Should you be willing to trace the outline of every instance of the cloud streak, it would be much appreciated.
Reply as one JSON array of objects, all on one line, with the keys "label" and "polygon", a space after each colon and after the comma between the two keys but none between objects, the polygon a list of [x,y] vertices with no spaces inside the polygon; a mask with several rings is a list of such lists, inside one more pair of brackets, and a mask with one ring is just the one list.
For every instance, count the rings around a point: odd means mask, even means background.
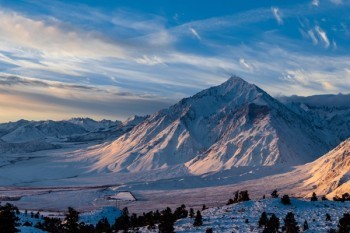
[{"label": "cloud streak", "polygon": [[279,9],[275,7],[272,7],[271,10],[278,24],[281,25],[283,24],[283,20]]},{"label": "cloud streak", "polygon": [[322,42],[323,42],[325,47],[328,48],[330,45],[330,43],[326,33],[323,29],[318,26],[315,26],[315,30],[317,33],[317,34]]},{"label": "cloud streak", "polygon": [[190,27],[190,31],[198,40],[202,40],[200,35],[199,34],[194,28]]}]

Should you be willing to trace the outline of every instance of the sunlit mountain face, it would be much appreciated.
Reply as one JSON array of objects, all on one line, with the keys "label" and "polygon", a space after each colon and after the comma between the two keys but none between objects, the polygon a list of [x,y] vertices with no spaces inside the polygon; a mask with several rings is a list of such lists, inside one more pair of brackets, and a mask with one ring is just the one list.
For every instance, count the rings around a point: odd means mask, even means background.
[{"label": "sunlit mountain face", "polygon": [[349,50],[350,28],[350,2],[346,0],[276,1],[249,1],[239,2],[225,0],[219,2],[205,0],[200,2],[151,0],[147,1],[18,1],[0,0],[0,122],[15,121],[23,118],[38,120],[52,119],[59,120],[77,116],[92,117],[96,119],[106,118],[123,120],[130,116],[151,114],[201,90],[222,83],[231,75],[237,75],[267,91],[272,96],[306,95],[347,93],[350,88]]}]

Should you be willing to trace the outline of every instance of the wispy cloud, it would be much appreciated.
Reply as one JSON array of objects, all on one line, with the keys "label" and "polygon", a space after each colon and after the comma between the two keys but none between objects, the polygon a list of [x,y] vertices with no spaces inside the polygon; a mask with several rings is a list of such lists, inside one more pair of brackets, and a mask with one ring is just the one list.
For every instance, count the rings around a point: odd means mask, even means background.
[{"label": "wispy cloud", "polygon": [[320,5],[320,1],[318,0],[312,0],[312,3],[310,3],[314,6],[318,7]]},{"label": "wispy cloud", "polygon": [[245,59],[241,58],[239,60],[240,65],[241,65],[245,68],[250,71],[253,71],[253,69],[252,65],[248,64]]},{"label": "wispy cloud", "polygon": [[35,20],[24,16],[18,13],[1,10],[0,13],[0,36],[1,40],[0,49],[5,50],[7,49],[9,44],[13,47],[21,48],[24,50],[36,49],[40,53],[48,56],[87,57],[115,57],[122,58],[126,56],[127,51],[121,46],[115,43],[109,43],[102,40],[100,35],[97,35],[93,32],[79,32],[79,30],[65,30],[60,26],[60,22],[54,21],[50,22],[39,20]]},{"label": "wispy cloud", "polygon": [[339,5],[343,3],[343,1],[341,0],[330,0],[331,2],[337,5]]},{"label": "wispy cloud", "polygon": [[324,44],[327,49],[330,45],[330,43],[326,33],[322,28],[319,27],[321,26],[316,25],[315,28],[315,30],[318,36]]},{"label": "wispy cloud", "polygon": [[190,27],[190,32],[199,40],[201,40],[201,37],[198,33],[194,28]]},{"label": "wispy cloud", "polygon": [[317,39],[315,34],[313,30],[309,30],[308,33],[308,34],[310,37],[314,45],[317,45],[318,43],[318,39]]},{"label": "wispy cloud", "polygon": [[283,21],[279,8],[275,7],[272,7],[271,10],[275,18],[279,25],[282,25],[283,23]]},{"label": "wispy cloud", "polygon": [[72,116],[88,116],[96,118],[108,117],[113,119],[117,118],[122,119],[134,114],[139,114],[152,113],[171,104],[171,100],[160,96],[137,95],[130,93],[121,91],[116,88],[104,86],[100,87],[44,81],[31,78],[12,76],[8,76],[3,73],[0,77],[0,105],[5,110],[0,117],[0,121],[14,120],[22,118],[24,116],[28,119],[42,119],[46,115],[51,118],[58,119],[66,118]]},{"label": "wispy cloud", "polygon": [[140,58],[135,59],[137,63],[142,64],[149,65],[153,65],[164,64],[163,60],[160,57],[156,56],[150,56],[144,55]]}]

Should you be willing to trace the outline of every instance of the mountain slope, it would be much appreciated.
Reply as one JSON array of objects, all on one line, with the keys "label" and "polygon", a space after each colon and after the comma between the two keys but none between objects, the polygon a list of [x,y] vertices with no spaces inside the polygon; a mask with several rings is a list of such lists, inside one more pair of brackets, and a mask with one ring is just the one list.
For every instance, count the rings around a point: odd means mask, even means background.
[{"label": "mountain slope", "polygon": [[182,100],[178,103],[151,116],[128,133],[111,143],[86,152],[89,155],[98,158],[95,169],[102,169],[107,168],[113,171],[125,171],[134,172],[166,168],[175,166],[186,167],[191,173],[198,174],[226,169],[238,166],[253,166],[283,164],[288,165],[298,164],[311,161],[328,150],[329,146],[324,140],[325,136],[323,131],[314,128],[299,116],[256,86],[248,83],[237,77],[232,77],[227,82],[200,92],[194,96]]},{"label": "mountain slope", "polygon": [[313,186],[316,193],[324,195],[327,194],[331,194],[328,196],[340,195],[346,192],[350,193],[350,138],[343,142],[338,146],[320,158],[313,162],[303,166],[305,171],[307,171],[310,176],[308,179],[303,182],[302,186]]}]

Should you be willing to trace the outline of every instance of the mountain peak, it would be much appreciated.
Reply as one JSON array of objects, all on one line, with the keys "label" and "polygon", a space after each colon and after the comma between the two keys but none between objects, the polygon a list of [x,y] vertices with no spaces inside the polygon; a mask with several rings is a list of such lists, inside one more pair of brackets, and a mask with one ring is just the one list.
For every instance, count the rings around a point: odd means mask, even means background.
[{"label": "mountain peak", "polygon": [[236,83],[240,82],[241,83],[245,83],[249,84],[248,82],[238,76],[234,75],[232,76],[225,82],[223,83]]}]

